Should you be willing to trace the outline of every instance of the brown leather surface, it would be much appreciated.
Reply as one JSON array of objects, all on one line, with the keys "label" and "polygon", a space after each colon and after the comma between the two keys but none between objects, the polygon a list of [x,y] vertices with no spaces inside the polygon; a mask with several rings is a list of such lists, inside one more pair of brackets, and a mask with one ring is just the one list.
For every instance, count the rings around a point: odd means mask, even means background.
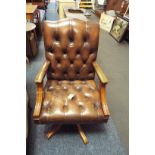
[{"label": "brown leather surface", "polygon": [[50,62],[47,71],[47,81],[44,89],[43,100],[39,119],[38,119],[40,123],[48,123],[52,122],[59,123],[94,123],[104,121],[104,116],[100,99],[100,94],[95,84],[94,79],[95,71],[93,67],[93,63],[96,59],[98,47],[99,33],[99,25],[94,23],[87,22],[76,19],[62,19],[64,20],[52,21],[44,21],[44,31],[43,29],[44,38],[45,52],[46,60]]},{"label": "brown leather surface", "polygon": [[96,59],[98,47],[99,33],[99,25],[94,23],[82,21],[77,19],[63,19],[65,20],[52,21],[48,21],[44,22],[44,35],[45,53],[46,59],[50,61],[51,64],[47,72],[47,77],[50,81],[51,79],[58,80],[87,80],[94,79],[94,74],[95,76],[94,70],[92,64]]},{"label": "brown leather surface", "polygon": [[94,80],[90,80],[82,81],[78,80],[72,81],[63,80],[63,81],[52,80],[48,80],[45,86],[44,99],[42,106],[40,117],[39,119],[41,123],[48,123],[52,122],[63,123],[78,123],[76,122],[85,123],[98,122],[103,121],[104,118],[103,113],[102,107],[100,101],[100,95],[95,83]]}]

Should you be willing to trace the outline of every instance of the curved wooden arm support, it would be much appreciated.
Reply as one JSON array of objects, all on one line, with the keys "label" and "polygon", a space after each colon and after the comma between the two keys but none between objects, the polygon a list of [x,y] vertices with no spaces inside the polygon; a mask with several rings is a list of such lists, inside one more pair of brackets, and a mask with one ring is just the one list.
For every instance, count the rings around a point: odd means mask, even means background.
[{"label": "curved wooden arm support", "polygon": [[95,72],[96,72],[98,77],[103,84],[107,84],[108,82],[108,80],[106,76],[99,65],[99,64],[96,63],[98,62],[93,62],[93,66],[95,70]]},{"label": "curved wooden arm support", "polygon": [[42,104],[43,96],[43,80],[45,76],[50,63],[50,62],[46,60],[39,72],[36,77],[35,82],[37,85],[36,98],[36,102],[33,115],[34,120],[38,120],[39,118],[40,113]]},{"label": "curved wooden arm support", "polygon": [[35,83],[42,83],[43,80],[49,66],[50,62],[46,60],[45,62],[38,73],[35,79]]},{"label": "curved wooden arm support", "polygon": [[104,115],[105,120],[107,121],[110,115],[109,109],[107,104],[106,97],[106,85],[108,82],[108,80],[106,76],[99,65],[99,64],[96,63],[98,62],[94,62],[93,65],[94,68],[100,81],[100,90],[101,102]]},{"label": "curved wooden arm support", "polygon": [[36,102],[33,115],[34,120],[38,120],[40,113],[42,104],[43,96],[43,88],[42,83],[38,83],[37,86],[36,98]]},{"label": "curved wooden arm support", "polygon": [[101,99],[102,107],[105,119],[105,120],[109,120],[108,119],[110,115],[109,109],[107,104],[106,97],[106,91],[105,84],[103,84],[100,80],[100,91]]}]

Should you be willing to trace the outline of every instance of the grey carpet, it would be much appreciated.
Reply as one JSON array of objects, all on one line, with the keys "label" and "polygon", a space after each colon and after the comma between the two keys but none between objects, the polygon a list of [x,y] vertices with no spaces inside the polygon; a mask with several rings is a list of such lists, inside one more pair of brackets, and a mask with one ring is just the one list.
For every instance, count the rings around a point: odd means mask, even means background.
[{"label": "grey carpet", "polygon": [[99,63],[106,74],[109,80],[109,82],[107,86],[107,98],[108,104],[111,114],[112,119],[115,125],[122,143],[128,153],[129,151],[129,45],[128,43],[124,41],[120,43],[117,43],[109,34],[102,30],[101,29],[100,36],[99,51],[97,59],[98,64]]}]

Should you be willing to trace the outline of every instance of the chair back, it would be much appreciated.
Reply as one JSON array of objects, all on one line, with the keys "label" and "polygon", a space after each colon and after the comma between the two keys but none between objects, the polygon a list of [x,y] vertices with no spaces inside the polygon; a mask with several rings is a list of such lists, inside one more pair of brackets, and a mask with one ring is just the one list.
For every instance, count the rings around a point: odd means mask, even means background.
[{"label": "chair back", "polygon": [[99,24],[90,22],[88,21],[84,21],[77,19],[69,19],[65,18],[67,19],[63,19],[56,21],[45,21],[44,23],[44,27],[43,31],[44,37],[45,55],[46,59],[50,61],[50,67],[48,68],[47,75],[47,79],[52,80],[50,79],[57,80],[87,80],[94,79],[95,73],[92,64],[96,59],[97,55],[99,36]]}]

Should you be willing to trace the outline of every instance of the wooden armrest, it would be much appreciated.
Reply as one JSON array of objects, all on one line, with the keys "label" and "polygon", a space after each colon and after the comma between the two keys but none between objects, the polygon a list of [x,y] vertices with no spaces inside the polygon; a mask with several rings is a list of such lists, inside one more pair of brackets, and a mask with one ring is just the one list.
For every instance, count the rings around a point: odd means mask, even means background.
[{"label": "wooden armrest", "polygon": [[106,76],[103,72],[100,66],[98,66],[100,65],[96,63],[98,62],[93,62],[93,66],[96,72],[98,77],[103,84],[107,84],[108,82],[108,80]]},{"label": "wooden armrest", "polygon": [[35,82],[37,85],[36,98],[36,102],[34,110],[33,116],[35,120],[38,120],[40,113],[42,104],[43,96],[43,80],[44,78],[50,63],[50,62],[46,60],[45,63],[44,63],[36,77]]},{"label": "wooden armrest", "polygon": [[42,83],[44,77],[49,66],[50,62],[46,60],[45,62],[38,73],[35,79],[35,83]]},{"label": "wooden armrest", "polygon": [[41,109],[43,97],[43,88],[42,83],[40,84],[41,83],[37,84],[36,100],[36,102],[33,115],[34,120],[38,120],[38,117],[39,119]]},{"label": "wooden armrest", "polygon": [[101,101],[102,107],[105,119],[105,120],[109,120],[108,119],[110,115],[109,109],[107,104],[106,97],[106,91],[105,84],[104,84],[100,82],[100,87]]}]

